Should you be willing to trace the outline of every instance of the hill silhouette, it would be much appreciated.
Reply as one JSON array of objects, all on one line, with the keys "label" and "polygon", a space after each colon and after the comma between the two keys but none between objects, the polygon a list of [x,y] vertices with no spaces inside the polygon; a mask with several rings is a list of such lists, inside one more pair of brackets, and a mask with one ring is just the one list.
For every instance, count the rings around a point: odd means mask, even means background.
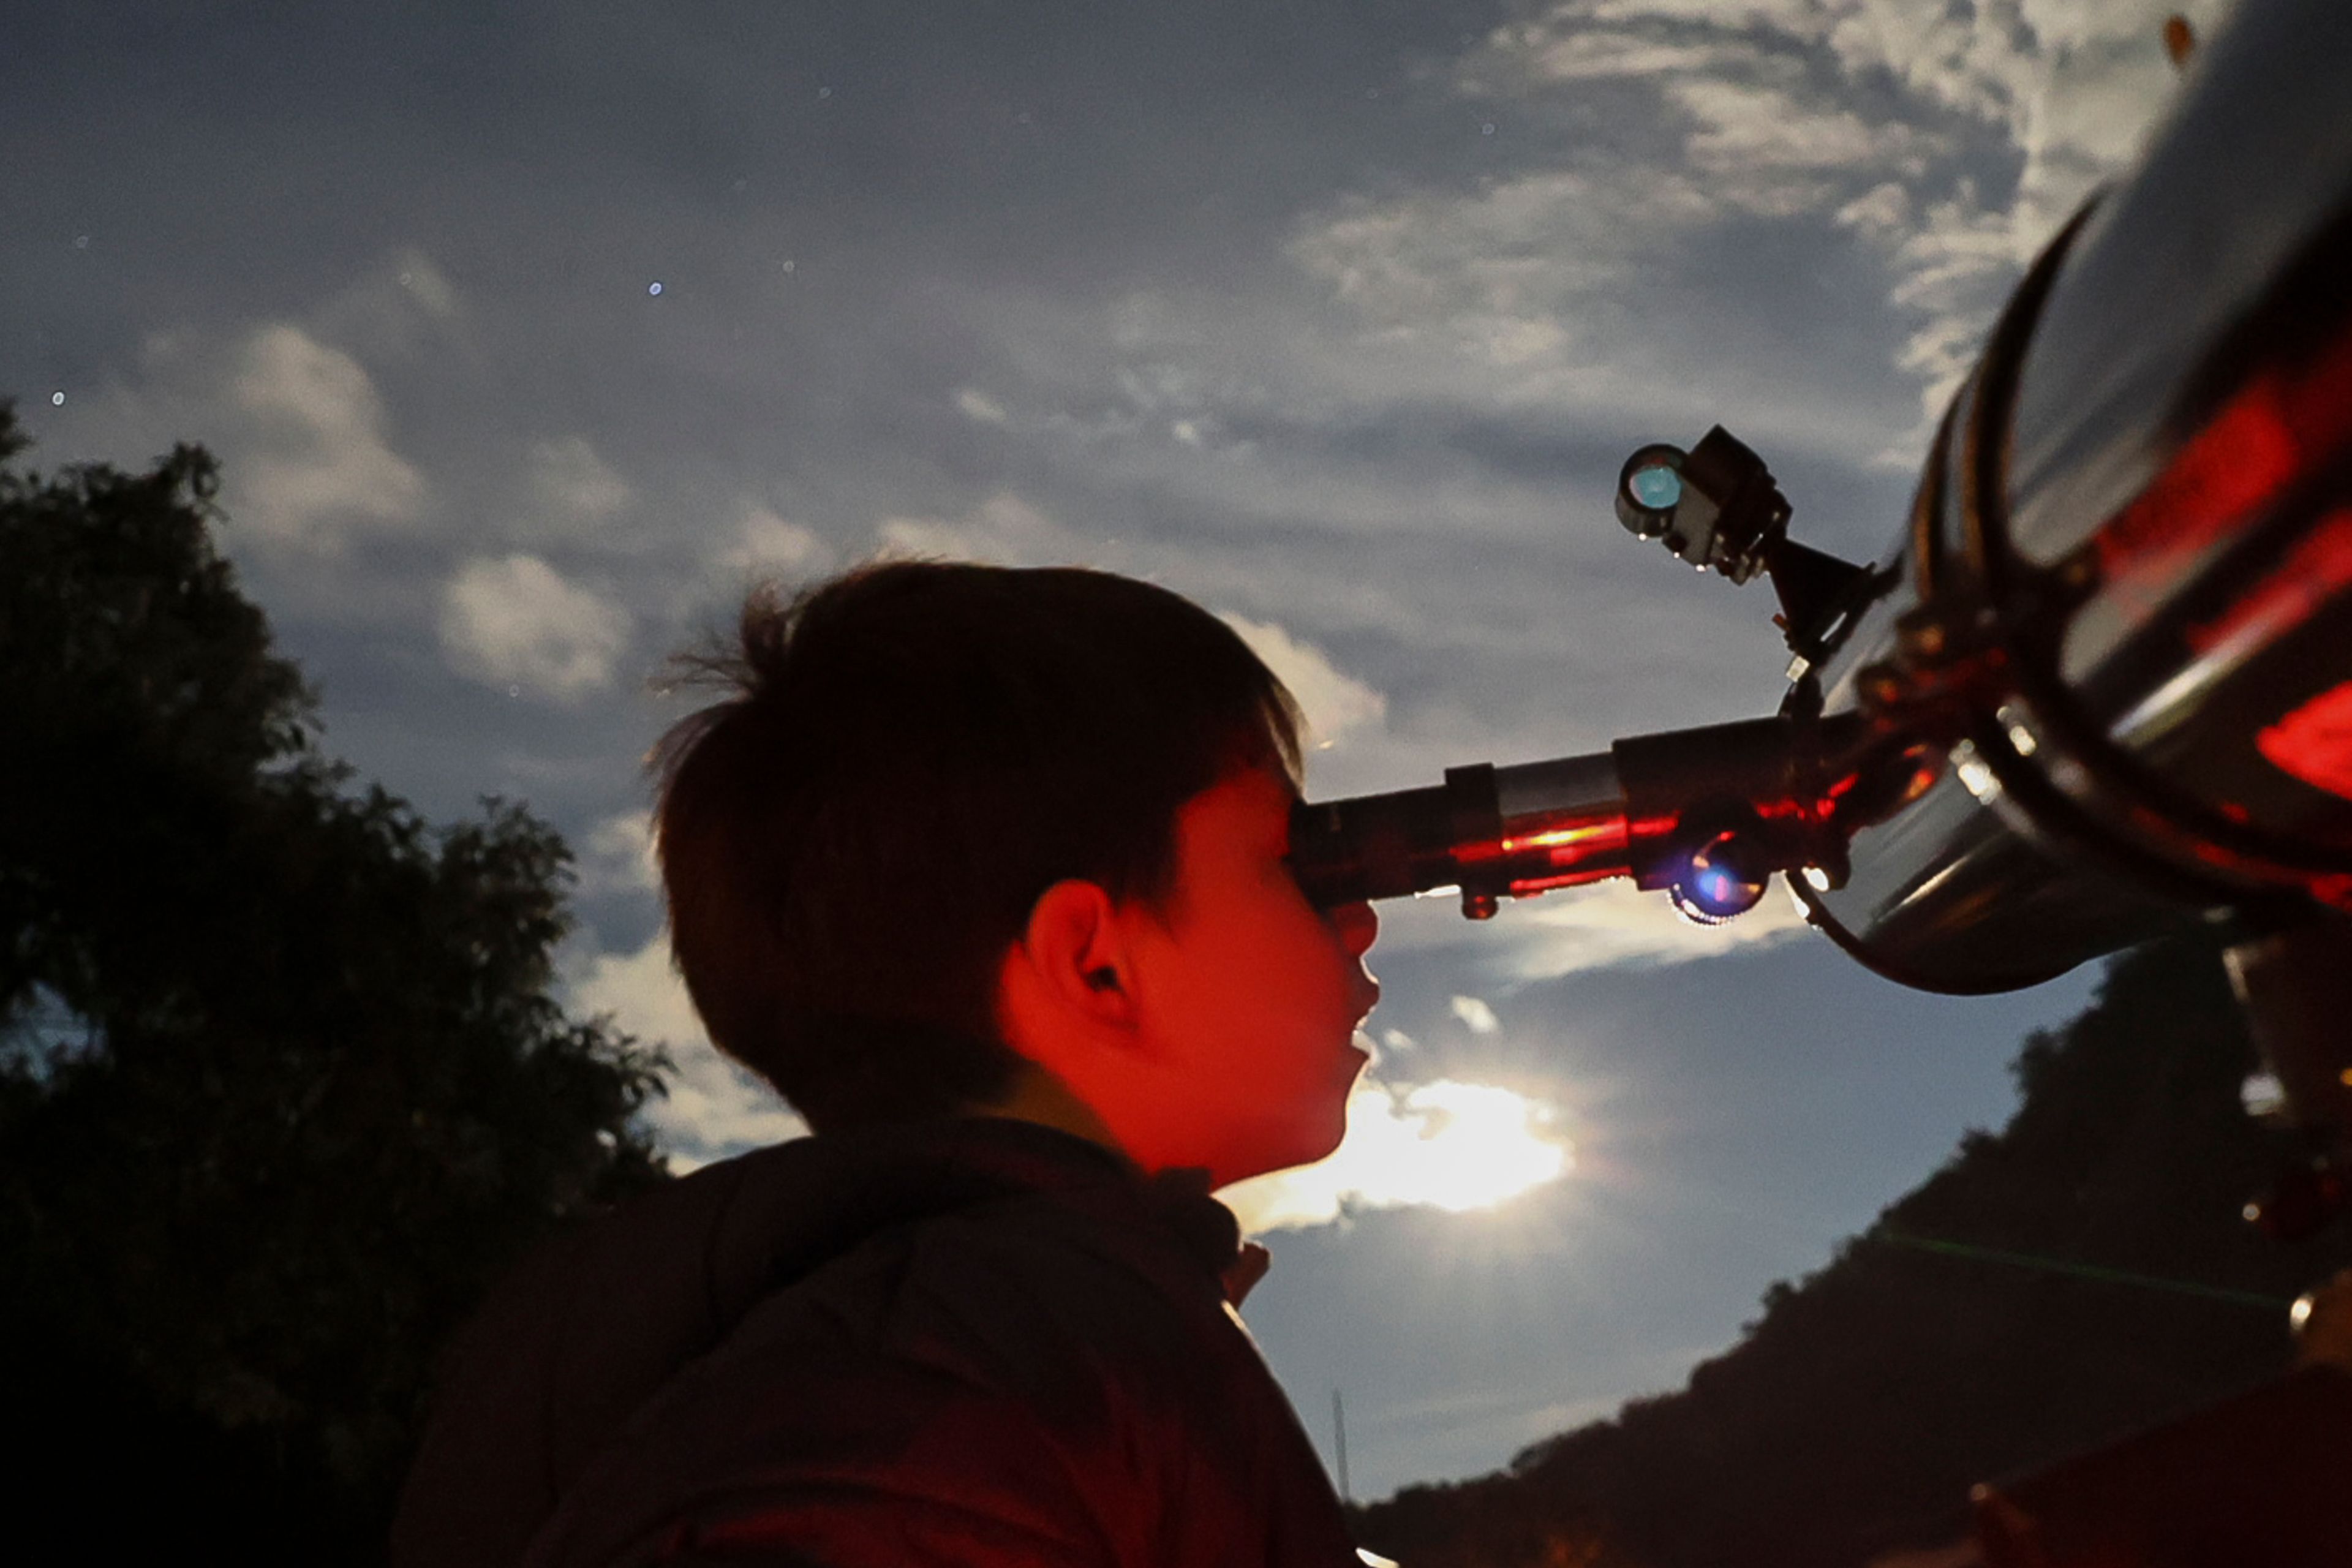
[{"label": "hill silhouette", "polygon": [[1683,1391],[1627,1405],[1617,1416],[1536,1444],[1495,1476],[1408,1489],[1358,1512],[1360,1540],[1415,1567],[1668,1568],[1739,1563],[1859,1568],[1883,1553],[1959,1538],[1970,1484],[2028,1470],[2283,1373],[2292,1358],[2284,1307],[2352,1252],[2337,1232],[2295,1247],[2267,1241],[2242,1221],[2242,1205],[2273,1178],[2293,1144],[2244,1114],[2240,1091],[2254,1057],[2220,964],[2221,936],[2202,933],[2146,947],[2114,961],[2095,1004],[2063,1028],[2030,1037],[2015,1064],[2021,1102],[2001,1132],[1969,1134],[1946,1165],[1802,1283],[1775,1285],[1738,1345],[1698,1367]]}]

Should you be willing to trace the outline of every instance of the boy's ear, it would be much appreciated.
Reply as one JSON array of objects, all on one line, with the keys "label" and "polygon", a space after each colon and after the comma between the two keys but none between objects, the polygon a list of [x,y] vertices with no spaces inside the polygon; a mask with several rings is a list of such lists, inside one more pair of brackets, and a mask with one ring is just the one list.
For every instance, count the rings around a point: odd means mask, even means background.
[{"label": "boy's ear", "polygon": [[1050,886],[1034,903],[1019,956],[1030,972],[1026,978],[1050,1005],[1104,1025],[1120,1026],[1133,1019],[1131,974],[1122,924],[1111,896],[1098,884],[1073,878]]}]

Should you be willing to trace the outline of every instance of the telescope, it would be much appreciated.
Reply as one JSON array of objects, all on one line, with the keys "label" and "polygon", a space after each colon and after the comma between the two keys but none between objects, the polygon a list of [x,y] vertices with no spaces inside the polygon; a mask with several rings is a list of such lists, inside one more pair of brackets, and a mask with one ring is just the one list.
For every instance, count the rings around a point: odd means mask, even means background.
[{"label": "telescope", "polygon": [[[2342,0],[2250,3],[2202,52],[2167,126],[2131,174],[2079,212],[2025,272],[1934,435],[1909,512],[1877,562],[1847,563],[1789,538],[1792,509],[1761,457],[1718,426],[1690,447],[1641,446],[1619,471],[1612,508],[1631,533],[1736,584],[1769,579],[1790,663],[1779,711],[1737,723],[1630,737],[1586,756],[1450,768],[1436,785],[1297,806],[1290,858],[1302,889],[1321,904],[1453,890],[1474,920],[1549,890],[1623,876],[1704,923],[1737,919],[1782,877],[1814,926],[1874,972],[1926,991],[1978,994],[2033,985],[2097,956],[2202,921],[2226,926],[2226,965],[2274,1089],[2267,1115],[2301,1131],[2305,1152],[2246,1216],[2283,1238],[2318,1230],[2352,1192],[2352,6]],[[2352,1367],[2340,1360],[1976,1500],[1978,1547],[1990,1563],[2351,1562]]]},{"label": "telescope", "polygon": [[1909,513],[1876,563],[1846,563],[1789,537],[1792,509],[1760,457],[1718,426],[1690,447],[1642,446],[1620,470],[1613,510],[1629,531],[1736,584],[1769,579],[1790,662],[1779,711],[1734,724],[1630,737],[1589,756],[1450,769],[1434,786],[1300,805],[1293,818],[1292,864],[1309,897],[1325,903],[1454,889],[1473,919],[1547,890],[1624,876],[1704,922],[1737,918],[1783,877],[1816,928],[1879,974],[1931,992],[1987,994],[2035,984],[2097,956],[2200,921],[2231,921],[2230,969],[2290,1119],[2333,1145],[2299,1191],[2269,1204],[2275,1228],[2309,1228],[2352,1181],[2352,8],[2336,0],[2274,0],[2245,10],[2203,50],[2171,118],[2136,171],[2078,214],[2027,270],[1935,434]]},{"label": "telescope", "polygon": [[[1977,994],[2037,984],[2092,958],[2202,921],[2225,926],[2227,968],[2275,1089],[2269,1116],[2301,1131],[2306,1152],[2246,1216],[2280,1237],[2316,1231],[2352,1194],[2352,6],[2336,0],[2250,3],[2202,52],[2167,126],[2133,173],[2075,216],[2025,272],[1933,437],[1909,513],[1877,562],[1847,563],[1789,538],[1792,510],[1760,456],[1717,426],[1690,447],[1641,446],[1619,471],[1613,510],[1631,533],[1737,584],[1769,579],[1790,662],[1779,711],[1738,723],[1631,737],[1588,756],[1449,769],[1437,785],[1297,807],[1290,852],[1301,887],[1324,904],[1454,889],[1472,919],[1545,891],[1622,876],[1707,923],[1737,918],[1783,877],[1813,926],[1880,975],[1928,991]],[[2292,1378],[2032,1478],[1977,1490],[1977,1547],[1991,1564],[2352,1562],[2343,1477],[2352,1459],[2352,1368],[2338,1351]],[[2340,1281],[2315,1300],[2352,1312],[2352,1282]]]}]

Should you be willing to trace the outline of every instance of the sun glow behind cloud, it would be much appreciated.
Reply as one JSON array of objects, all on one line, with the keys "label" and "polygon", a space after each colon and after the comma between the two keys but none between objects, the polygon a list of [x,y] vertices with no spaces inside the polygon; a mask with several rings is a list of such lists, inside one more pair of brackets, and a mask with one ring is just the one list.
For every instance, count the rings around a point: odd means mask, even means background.
[{"label": "sun glow behind cloud", "polygon": [[1238,1183],[1219,1194],[1251,1232],[1324,1225],[1359,1209],[1423,1205],[1458,1213],[1488,1208],[1565,1175],[1573,1164],[1572,1144],[1558,1129],[1554,1109],[1501,1086],[1448,1079],[1393,1085],[1368,1077],[1349,1098],[1347,1135],[1334,1153],[1316,1164]]}]

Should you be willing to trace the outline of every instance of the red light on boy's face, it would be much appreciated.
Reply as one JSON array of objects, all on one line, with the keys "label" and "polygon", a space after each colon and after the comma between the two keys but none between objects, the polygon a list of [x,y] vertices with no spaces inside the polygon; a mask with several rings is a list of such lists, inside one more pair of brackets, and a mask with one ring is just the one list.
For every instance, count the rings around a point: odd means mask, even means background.
[{"label": "red light on boy's face", "polygon": [[1354,1029],[1376,1003],[1380,991],[1360,961],[1377,934],[1377,919],[1368,903],[1318,910],[1302,894],[1286,860],[1288,823],[1297,795],[1280,773],[1255,767],[1233,773],[1184,804],[1177,818],[1177,878],[1164,907],[1137,922],[1136,1003],[1144,1044],[1172,1089],[1150,1112],[1156,1125],[1144,1131],[1161,1165],[1206,1165],[1217,1185],[1319,1159],[1336,1147],[1345,1129],[1345,1102],[1367,1058],[1353,1044]]}]

